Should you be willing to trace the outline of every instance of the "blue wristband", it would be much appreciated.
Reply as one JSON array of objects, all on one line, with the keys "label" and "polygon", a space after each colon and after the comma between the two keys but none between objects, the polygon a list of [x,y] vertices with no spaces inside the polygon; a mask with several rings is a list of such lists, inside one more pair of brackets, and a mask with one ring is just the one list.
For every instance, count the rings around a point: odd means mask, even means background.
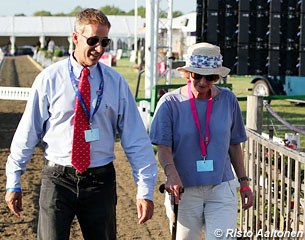
[{"label": "blue wristband", "polygon": [[6,192],[22,192],[21,189],[22,188],[8,188],[7,187]]}]

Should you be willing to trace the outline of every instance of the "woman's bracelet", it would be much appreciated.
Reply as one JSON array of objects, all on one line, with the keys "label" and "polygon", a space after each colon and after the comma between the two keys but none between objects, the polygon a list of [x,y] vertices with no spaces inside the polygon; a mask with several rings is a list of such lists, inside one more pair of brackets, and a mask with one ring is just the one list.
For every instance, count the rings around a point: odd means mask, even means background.
[{"label": "woman's bracelet", "polygon": [[251,188],[249,186],[245,186],[241,188],[240,189],[240,193],[247,191],[251,191]]}]

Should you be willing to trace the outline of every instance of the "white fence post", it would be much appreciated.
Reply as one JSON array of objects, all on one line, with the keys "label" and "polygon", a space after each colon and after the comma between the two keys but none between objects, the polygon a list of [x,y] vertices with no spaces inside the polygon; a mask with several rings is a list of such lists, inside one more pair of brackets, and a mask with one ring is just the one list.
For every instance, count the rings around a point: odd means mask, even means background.
[{"label": "white fence post", "polygon": [[263,109],[263,97],[261,96],[255,96],[251,95],[253,96],[247,96],[247,109],[246,126],[251,129],[252,129],[260,134],[262,133],[262,129]]},{"label": "white fence post", "polygon": [[138,110],[139,110],[143,123],[147,132],[149,131],[150,125],[150,103],[147,101],[143,100],[139,102]]}]

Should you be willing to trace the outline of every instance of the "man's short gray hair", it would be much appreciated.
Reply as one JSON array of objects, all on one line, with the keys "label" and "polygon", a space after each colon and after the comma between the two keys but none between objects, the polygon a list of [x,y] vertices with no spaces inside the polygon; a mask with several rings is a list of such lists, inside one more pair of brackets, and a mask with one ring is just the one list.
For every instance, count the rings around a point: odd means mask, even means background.
[{"label": "man's short gray hair", "polygon": [[87,8],[83,10],[76,14],[76,18],[74,27],[74,31],[76,32],[83,33],[84,31],[84,27],[87,25],[91,24],[95,24],[106,25],[110,30],[111,25],[107,17],[104,13],[99,10],[92,8]]}]

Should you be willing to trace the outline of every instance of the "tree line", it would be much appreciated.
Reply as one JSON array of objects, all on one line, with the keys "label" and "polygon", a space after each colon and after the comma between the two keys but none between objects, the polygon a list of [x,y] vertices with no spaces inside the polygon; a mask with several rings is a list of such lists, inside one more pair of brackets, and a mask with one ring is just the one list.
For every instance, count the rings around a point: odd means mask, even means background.
[{"label": "tree line", "polygon": [[[124,11],[119,8],[114,6],[107,5],[98,9],[107,15],[119,15],[134,16],[135,14],[135,10],[133,9],[127,12]],[[52,14],[51,12],[43,10],[39,11],[33,13],[33,16],[74,16],[83,9],[82,7],[78,6],[77,6],[69,13],[65,13],[61,12],[61,13]],[[138,16],[140,16],[145,19],[146,12],[146,8],[142,6],[141,6],[139,7],[138,8]],[[158,14],[160,14],[159,18],[166,18],[168,14],[166,11],[162,11]],[[173,11],[173,17],[178,17],[184,14],[180,11]],[[26,16],[25,14],[21,13],[19,14],[15,14],[15,16]]]}]

